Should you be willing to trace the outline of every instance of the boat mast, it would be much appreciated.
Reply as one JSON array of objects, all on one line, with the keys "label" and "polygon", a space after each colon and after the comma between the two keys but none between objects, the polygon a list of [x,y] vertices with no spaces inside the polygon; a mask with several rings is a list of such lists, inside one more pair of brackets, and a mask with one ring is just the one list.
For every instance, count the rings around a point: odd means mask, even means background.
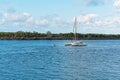
[{"label": "boat mast", "polygon": [[77,25],[76,27],[77,23],[77,18],[75,16],[75,20],[73,28],[74,36],[74,40],[77,40]]}]

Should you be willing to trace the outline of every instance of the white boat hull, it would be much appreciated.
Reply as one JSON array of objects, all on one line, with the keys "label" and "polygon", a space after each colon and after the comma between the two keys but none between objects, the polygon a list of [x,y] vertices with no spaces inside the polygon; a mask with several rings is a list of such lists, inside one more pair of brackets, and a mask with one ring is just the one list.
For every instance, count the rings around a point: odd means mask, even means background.
[{"label": "white boat hull", "polygon": [[65,44],[65,46],[86,46],[86,43],[81,41],[75,41],[77,42],[73,42]]}]

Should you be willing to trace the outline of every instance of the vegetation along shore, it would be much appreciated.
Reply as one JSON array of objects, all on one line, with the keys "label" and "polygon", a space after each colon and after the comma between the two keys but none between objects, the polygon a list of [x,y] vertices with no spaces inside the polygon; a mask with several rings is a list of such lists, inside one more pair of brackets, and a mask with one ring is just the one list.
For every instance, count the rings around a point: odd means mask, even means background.
[{"label": "vegetation along shore", "polygon": [[[72,40],[73,38],[74,33],[73,35],[73,33],[61,33],[55,34],[57,33],[52,33],[49,31],[45,33],[31,32],[27,32],[20,31],[16,32],[0,32],[0,40]],[[77,33],[77,37],[78,39],[89,40],[99,40],[102,39],[100,40],[115,39],[120,39],[120,34],[85,34]]]}]

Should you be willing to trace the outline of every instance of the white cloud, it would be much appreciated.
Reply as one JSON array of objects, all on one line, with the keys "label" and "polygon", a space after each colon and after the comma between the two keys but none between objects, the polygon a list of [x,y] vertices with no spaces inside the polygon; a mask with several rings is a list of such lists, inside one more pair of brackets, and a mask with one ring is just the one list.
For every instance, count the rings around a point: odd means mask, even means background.
[{"label": "white cloud", "polygon": [[1,22],[2,24],[4,19],[4,24],[8,24],[8,23],[15,26],[18,26],[22,24],[24,26],[40,26],[45,25],[49,22],[45,19],[40,20],[34,19],[34,17],[28,13],[24,12],[25,13],[4,13],[2,18],[4,18],[0,20],[0,24]]},{"label": "white cloud", "polygon": [[114,4],[113,4],[116,8],[120,8],[120,0],[115,0]]},{"label": "white cloud", "polygon": [[53,17],[51,20],[51,26],[54,27],[58,27],[56,26],[61,27],[66,26],[67,22],[67,21],[62,18],[58,17]]},{"label": "white cloud", "polygon": [[19,14],[17,13],[4,13],[3,15],[6,21],[24,21],[30,17],[31,16],[26,13]]},{"label": "white cloud", "polygon": [[63,27],[65,23],[62,19],[62,18],[56,16],[49,18],[46,17],[42,19],[35,19],[34,16],[33,16],[30,14],[25,12],[23,13],[4,13],[2,14],[2,18],[0,20],[0,24],[3,24],[4,21],[4,25],[9,25],[7,24],[14,26],[22,26],[26,27],[27,26],[32,27],[30,26],[35,27],[33,26],[37,27],[36,26],[38,27],[47,26],[52,26],[53,27],[62,25]]},{"label": "white cloud", "polygon": [[105,20],[104,19],[104,24],[108,26],[116,26],[120,24],[120,17],[115,17],[113,18],[109,18]]},{"label": "white cloud", "polygon": [[31,17],[27,18],[29,19],[26,19],[25,23],[27,24],[25,25],[31,26],[29,25],[34,25],[35,23],[35,21],[32,15]]},{"label": "white cloud", "polygon": [[102,27],[115,27],[120,25],[120,17],[115,17],[113,18],[107,18],[99,20],[98,19],[93,22],[89,22],[89,24],[85,24],[89,26]]},{"label": "white cloud", "polygon": [[5,20],[4,19],[0,19],[0,25],[3,24],[4,24]]},{"label": "white cloud", "polygon": [[120,29],[120,25],[119,27],[120,23],[120,17],[117,17],[113,16],[115,17],[111,17],[103,18],[103,17],[96,14],[85,14],[87,15],[82,15],[77,18],[78,26],[82,26],[82,27],[79,28],[79,27],[78,28],[80,32],[84,31],[82,32],[87,32],[88,30],[88,34],[90,32],[91,34],[93,30],[93,34],[95,31],[97,34],[97,30],[99,32],[100,30],[101,34],[103,30],[103,34],[105,30],[107,34],[108,33],[113,33],[109,31],[112,31],[112,29],[116,29],[114,30]]},{"label": "white cloud", "polygon": [[77,25],[78,27],[78,32],[85,33],[104,33],[115,34],[119,34],[120,26],[120,17],[114,17],[116,16],[112,17],[107,17],[103,18],[102,16],[100,17],[101,16],[97,17],[95,17],[97,18],[91,21],[91,19],[84,19],[84,16],[83,18],[79,18],[81,19]]},{"label": "white cloud", "polygon": [[20,23],[18,22],[14,22],[13,25],[16,26],[20,26]]},{"label": "white cloud", "polygon": [[98,17],[100,16],[96,14],[84,14],[86,15],[82,15],[77,18],[78,22],[82,23],[86,23],[91,22],[97,18]]},{"label": "white cloud", "polygon": [[36,22],[36,25],[40,26],[38,25],[47,25],[48,24],[48,20],[44,19],[42,20],[36,20],[35,24]]}]

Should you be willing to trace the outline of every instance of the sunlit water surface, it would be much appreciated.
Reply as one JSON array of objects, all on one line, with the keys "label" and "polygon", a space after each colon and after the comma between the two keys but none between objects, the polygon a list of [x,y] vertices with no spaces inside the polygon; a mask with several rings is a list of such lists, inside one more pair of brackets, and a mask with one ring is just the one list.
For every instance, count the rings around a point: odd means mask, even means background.
[{"label": "sunlit water surface", "polygon": [[87,46],[76,47],[64,46],[64,44],[69,42],[71,41],[63,40],[0,40],[0,80],[120,80],[120,40],[84,40],[87,44]]}]

